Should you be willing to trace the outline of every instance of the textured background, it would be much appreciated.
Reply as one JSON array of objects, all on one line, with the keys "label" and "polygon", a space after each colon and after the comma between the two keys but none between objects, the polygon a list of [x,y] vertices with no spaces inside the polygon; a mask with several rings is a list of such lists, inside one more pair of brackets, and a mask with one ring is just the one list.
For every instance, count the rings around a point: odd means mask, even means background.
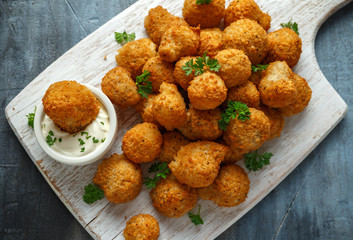
[{"label": "textured background", "polygon": [[[135,0],[91,0],[87,1],[79,0],[18,1],[0,0],[0,101],[1,105],[0,128],[0,239],[61,239],[91,239],[54,193],[31,161],[8,125],[4,112],[6,105],[30,82],[42,71],[64,53],[90,33],[135,2]],[[347,116],[328,136],[282,183],[254,208],[218,238],[219,240],[232,239],[353,239],[353,163],[353,112],[349,110]],[[318,32],[315,48],[318,62],[325,76],[347,103],[349,108],[353,108],[353,2],[326,20]]]}]

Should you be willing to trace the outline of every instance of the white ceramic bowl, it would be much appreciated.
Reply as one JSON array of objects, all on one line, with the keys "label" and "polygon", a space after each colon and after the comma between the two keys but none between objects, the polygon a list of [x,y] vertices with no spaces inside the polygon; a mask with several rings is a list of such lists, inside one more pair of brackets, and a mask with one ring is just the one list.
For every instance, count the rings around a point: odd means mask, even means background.
[{"label": "white ceramic bowl", "polygon": [[113,105],[107,96],[102,92],[96,88],[85,84],[86,88],[87,86],[103,105],[106,109],[108,113],[110,122],[110,128],[107,136],[105,140],[100,147],[96,149],[92,152],[86,155],[78,157],[71,157],[57,152],[50,147],[47,143],[45,138],[42,133],[41,127],[41,123],[43,118],[45,114],[43,110],[43,106],[42,103],[37,107],[34,122],[34,129],[35,135],[41,147],[49,156],[55,160],[65,164],[78,166],[81,165],[85,165],[96,161],[103,157],[111,147],[115,140],[117,133],[118,126],[118,122],[115,110]]}]

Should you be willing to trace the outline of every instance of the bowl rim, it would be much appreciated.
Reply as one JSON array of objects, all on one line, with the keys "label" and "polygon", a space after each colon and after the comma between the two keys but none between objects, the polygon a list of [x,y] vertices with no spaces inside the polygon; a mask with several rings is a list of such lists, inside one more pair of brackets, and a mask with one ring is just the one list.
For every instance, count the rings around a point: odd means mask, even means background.
[{"label": "bowl rim", "polygon": [[109,116],[110,126],[106,140],[102,144],[102,145],[92,152],[86,155],[78,157],[73,157],[62,154],[57,152],[51,148],[50,148],[42,134],[41,123],[43,118],[45,114],[43,110],[42,101],[37,108],[34,120],[34,132],[37,140],[39,144],[46,154],[53,159],[57,161],[65,164],[77,166],[89,164],[94,162],[98,160],[106,154],[113,144],[117,135],[118,125],[118,121],[116,112],[114,107],[112,103],[108,97],[101,91],[97,88],[89,85],[80,83],[90,89],[107,111]]}]

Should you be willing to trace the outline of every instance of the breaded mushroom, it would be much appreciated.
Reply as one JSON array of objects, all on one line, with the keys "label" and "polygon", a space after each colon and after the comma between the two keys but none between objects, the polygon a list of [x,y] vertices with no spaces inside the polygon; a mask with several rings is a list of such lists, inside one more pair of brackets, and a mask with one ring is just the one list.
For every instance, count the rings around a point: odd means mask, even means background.
[{"label": "breaded mushroom", "polygon": [[154,99],[152,106],[153,115],[158,122],[169,131],[171,131],[175,128],[181,127],[186,121],[186,106],[183,98],[177,89],[176,85],[163,82],[160,87],[160,92]]},{"label": "breaded mushroom", "polygon": [[118,66],[122,67],[130,72],[133,79],[135,79],[138,75],[142,74],[142,69],[145,64],[150,58],[158,56],[157,50],[157,45],[153,43],[150,39],[143,38],[141,39],[126,43],[125,45],[118,50],[118,55],[115,56]]},{"label": "breaded mushroom", "polygon": [[201,28],[206,28],[215,27],[219,25],[224,15],[225,7],[225,0],[213,0],[209,3],[201,4],[197,4],[197,0],[185,0],[184,5],[182,10],[184,19],[191,26],[196,27],[200,25]]},{"label": "breaded mushroom", "polygon": [[42,100],[44,113],[48,115],[51,120],[64,131],[71,133],[76,133],[85,129],[85,127],[94,121],[100,110],[101,104],[93,93],[85,86],[80,84],[75,81],[61,81],[52,84],[47,90]]},{"label": "breaded mushroom", "polygon": [[127,158],[132,161],[136,163],[151,162],[158,156],[161,150],[162,142],[162,136],[158,129],[158,128],[155,124],[151,123],[143,122],[145,123],[138,124],[126,132],[122,140],[122,149]]},{"label": "breaded mushroom", "polygon": [[177,154],[174,158],[174,161],[170,162],[168,166],[173,174],[177,179],[181,183],[186,184],[191,187],[197,188],[201,187],[205,187],[211,184],[215,179],[217,175],[219,170],[220,164],[223,160],[228,150],[228,147],[214,142],[206,141],[197,141],[181,147]]},{"label": "breaded mushroom", "polygon": [[207,187],[197,189],[198,195],[201,199],[214,201],[213,202],[221,207],[233,207],[238,205],[246,200],[250,187],[250,181],[246,172],[240,167],[236,165],[232,164],[227,164],[220,168],[219,174],[213,184]]},{"label": "breaded mushroom", "polygon": [[243,51],[235,49],[227,49],[219,52],[215,57],[215,58],[221,66],[217,74],[221,77],[225,84],[227,88],[231,88],[245,83],[249,78],[251,74],[251,63],[247,55]]},{"label": "breaded mushroom", "polygon": [[154,57],[149,59],[146,63],[143,68],[143,71],[148,71],[150,72],[150,76],[147,80],[152,82],[152,89],[154,92],[158,92],[161,84],[164,82],[170,83],[174,83],[173,73],[174,67],[175,66],[171,63],[164,61],[159,57]]},{"label": "breaded mushroom", "polygon": [[285,120],[280,110],[278,109],[270,108],[265,105],[260,106],[260,110],[264,112],[267,117],[269,118],[271,127],[270,130],[270,136],[268,140],[271,140],[275,138],[280,137],[284,126]]},{"label": "breaded mushroom", "polygon": [[168,62],[173,62],[178,61],[182,57],[188,56],[192,56],[196,54],[199,44],[199,29],[195,28],[191,28],[186,26],[170,26],[170,28],[163,34],[161,42],[158,51],[159,54],[162,59]]},{"label": "breaded mushroom", "polygon": [[233,88],[228,89],[227,101],[238,101],[247,104],[248,107],[258,108],[260,104],[260,94],[256,87],[256,85],[249,81],[247,81],[247,82],[243,84]]},{"label": "breaded mushroom", "polygon": [[189,109],[187,112],[187,121],[185,125],[179,128],[179,130],[183,135],[189,139],[194,140],[200,139],[201,140],[215,140],[221,136],[223,132],[219,127],[218,122],[221,118],[221,110],[218,108],[211,110],[201,110],[195,109],[191,104]]},{"label": "breaded mushroom", "polygon": [[260,83],[261,79],[261,72],[263,71],[258,71],[256,72],[252,72],[251,77],[250,75],[249,81],[250,81],[256,85],[256,87],[258,87]]},{"label": "breaded mushroom", "polygon": [[294,103],[293,103],[286,107],[280,109],[283,115],[288,116],[294,115],[299,113],[303,111],[308,105],[311,99],[312,91],[306,80],[298,75],[294,73],[294,79],[293,77],[295,87],[296,87],[298,93],[297,98]]},{"label": "breaded mushroom", "polygon": [[184,19],[173,15],[171,14],[165,9],[161,6],[157,6],[157,7],[150,9],[148,14],[145,18],[144,25],[150,38],[155,44],[160,45],[161,39],[164,32],[172,26],[188,26],[188,25]]},{"label": "breaded mushroom", "polygon": [[217,142],[226,146],[228,149],[224,158],[221,164],[235,163],[235,162],[239,161],[243,158],[243,154],[241,154],[239,149],[234,149],[232,150],[226,143],[223,139],[219,139]]},{"label": "breaded mushroom", "polygon": [[133,107],[140,113],[142,118],[144,122],[149,122],[155,124],[160,128],[160,125],[154,116],[153,111],[153,104],[154,98],[158,95],[154,94],[150,94],[149,93],[148,98],[141,98],[141,99],[138,104]]},{"label": "breaded mushroom", "polygon": [[255,21],[247,19],[241,19],[234,22],[230,24],[230,26],[226,27],[223,34],[224,48],[227,49],[238,49],[243,51],[249,58],[252,64],[256,65],[262,62],[265,57],[267,53],[268,45],[268,41],[267,32]]},{"label": "breaded mushroom", "polygon": [[131,77],[131,74],[125,69],[121,67],[116,67],[108,72],[102,79],[101,87],[104,94],[106,94],[113,104],[124,108],[133,106],[137,104],[140,100],[140,96],[137,91],[137,87],[135,83]]},{"label": "breaded mushroom", "polygon": [[157,240],[159,236],[159,230],[160,232],[158,221],[152,216],[148,214],[140,214],[130,218],[126,224],[126,226],[123,233],[125,240]]},{"label": "breaded mushroom", "polygon": [[104,194],[108,200],[114,203],[125,203],[134,199],[137,197],[141,189],[143,180],[142,175],[142,171],[140,166],[130,161],[123,155],[114,154],[106,159],[104,159],[102,163],[98,165],[98,168],[93,180],[93,182],[101,188],[104,192]]},{"label": "breaded mushroom", "polygon": [[186,75],[184,70],[182,68],[186,63],[192,59],[194,64],[197,58],[198,57],[182,57],[175,65],[174,71],[173,74],[175,80],[185,91],[189,87],[189,83],[194,79],[194,70],[191,71],[193,72],[189,75]]},{"label": "breaded mushroom", "polygon": [[194,108],[202,110],[209,110],[214,109],[220,105],[226,100],[227,94],[227,89],[223,80],[219,76],[214,73],[210,72],[206,72],[196,77],[190,82],[190,85],[187,90],[190,101]]},{"label": "breaded mushroom", "polygon": [[181,217],[195,207],[198,199],[196,190],[188,186],[177,181],[174,175],[169,174],[166,179],[162,179],[157,182],[156,187],[151,190],[150,194],[152,201],[153,205],[159,213],[167,217]]},{"label": "breaded mushroom", "polygon": [[264,104],[270,107],[275,108],[281,108],[286,107],[292,104],[296,101],[298,93],[294,83],[294,74],[290,68],[285,61],[277,61],[269,64],[269,65],[261,74],[262,77],[259,86],[259,90],[261,99]]},{"label": "breaded mushroom", "polygon": [[167,132],[163,134],[163,143],[161,151],[158,158],[163,162],[167,162],[168,163],[174,160],[174,156],[176,155],[180,148],[181,147],[191,143],[191,141],[184,137],[180,132],[176,131],[171,131],[173,132]]},{"label": "breaded mushroom", "polygon": [[235,151],[239,150],[241,154],[244,154],[255,150],[262,146],[265,141],[270,137],[270,122],[267,116],[261,111],[254,108],[249,108],[251,114],[250,119],[243,121],[238,119],[234,119],[230,120],[226,130],[223,135],[224,140],[231,149]]},{"label": "breaded mushroom", "polygon": [[264,59],[264,63],[268,63],[278,61],[286,61],[289,67],[293,68],[299,61],[302,50],[302,43],[301,39],[298,34],[297,34],[292,30],[288,28],[283,28],[268,34],[268,50],[266,58]]},{"label": "breaded mushroom", "polygon": [[200,42],[198,51],[198,55],[202,56],[205,52],[207,52],[207,56],[214,57],[218,52],[222,50],[222,41],[223,35],[222,31],[218,28],[208,28],[206,29],[201,29],[200,34]]},{"label": "breaded mushroom", "polygon": [[225,25],[228,26],[233,22],[234,22],[240,19],[244,19],[244,18],[253,20],[257,22],[267,31],[268,31],[271,25],[271,18],[268,14],[261,11],[261,10],[254,0],[233,0],[229,5],[225,12]]}]

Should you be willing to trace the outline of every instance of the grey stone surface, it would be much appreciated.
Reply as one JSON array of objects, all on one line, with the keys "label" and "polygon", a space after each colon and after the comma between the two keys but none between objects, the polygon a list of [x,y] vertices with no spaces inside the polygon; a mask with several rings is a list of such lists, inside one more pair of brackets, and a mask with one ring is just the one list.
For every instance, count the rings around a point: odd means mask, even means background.
[{"label": "grey stone surface", "polygon": [[[1,106],[0,127],[0,239],[8,240],[17,239],[90,239],[90,237],[60,201],[37,170],[8,125],[4,112],[6,105],[31,81],[42,71],[60,56],[87,35],[132,4],[136,0],[92,0],[88,1],[76,0],[20,1],[0,0],[0,102]],[[247,214],[220,236],[218,240],[241,239],[353,239],[353,163],[353,115],[350,109],[347,116],[311,154],[274,190]],[[353,104],[352,90],[353,86],[353,3],[352,2],[326,21],[318,32],[315,50],[320,67],[326,77],[351,108]]]}]

